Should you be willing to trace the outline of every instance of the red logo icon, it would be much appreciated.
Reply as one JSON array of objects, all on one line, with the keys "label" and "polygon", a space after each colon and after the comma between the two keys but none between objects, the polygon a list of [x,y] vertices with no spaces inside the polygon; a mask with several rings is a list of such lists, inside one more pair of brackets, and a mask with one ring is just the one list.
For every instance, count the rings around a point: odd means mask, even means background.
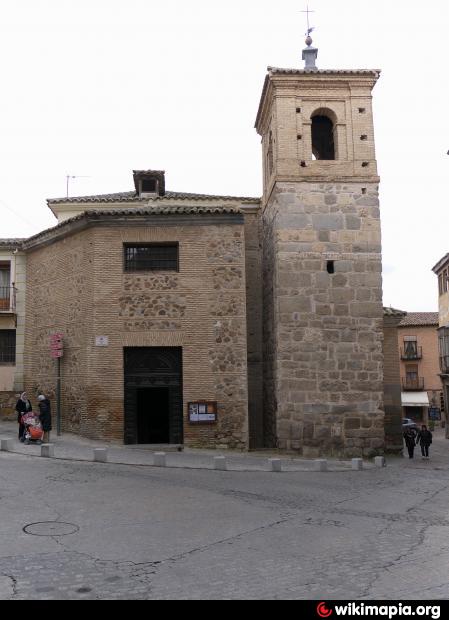
[{"label": "red logo icon", "polygon": [[323,618],[327,619],[328,618],[332,615],[333,611],[332,609],[328,609],[325,602],[322,602],[318,604],[317,608],[317,612],[320,617]]}]

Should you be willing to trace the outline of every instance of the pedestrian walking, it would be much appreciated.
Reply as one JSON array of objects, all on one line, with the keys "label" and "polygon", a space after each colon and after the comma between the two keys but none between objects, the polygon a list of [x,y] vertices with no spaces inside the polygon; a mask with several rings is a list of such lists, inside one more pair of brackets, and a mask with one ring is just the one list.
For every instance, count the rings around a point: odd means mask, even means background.
[{"label": "pedestrian walking", "polygon": [[414,451],[416,443],[416,439],[417,435],[415,430],[411,428],[407,428],[404,432],[403,435],[410,459],[414,459]]},{"label": "pedestrian walking", "polygon": [[418,434],[417,440],[416,444],[421,446],[422,458],[429,459],[429,447],[432,443],[432,434],[427,428],[424,424]]},{"label": "pedestrian walking", "polygon": [[47,445],[50,441],[50,431],[52,430],[51,419],[51,407],[49,399],[44,395],[42,394],[38,396],[38,404],[40,412],[39,418],[44,432],[43,442]]},{"label": "pedestrian walking", "polygon": [[32,412],[32,405],[28,397],[26,392],[23,392],[20,397],[16,404],[15,409],[17,413],[17,420],[19,424],[19,432],[18,436],[20,441],[22,442],[24,441],[25,427],[22,421],[22,415],[28,413]]}]

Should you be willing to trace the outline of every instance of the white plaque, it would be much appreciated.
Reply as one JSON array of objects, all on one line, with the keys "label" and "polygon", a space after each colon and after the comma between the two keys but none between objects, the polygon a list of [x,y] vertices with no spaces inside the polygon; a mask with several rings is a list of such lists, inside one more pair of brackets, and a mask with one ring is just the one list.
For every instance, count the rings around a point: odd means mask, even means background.
[{"label": "white plaque", "polygon": [[107,336],[97,336],[95,340],[96,346],[99,347],[108,347],[109,345],[109,337]]}]

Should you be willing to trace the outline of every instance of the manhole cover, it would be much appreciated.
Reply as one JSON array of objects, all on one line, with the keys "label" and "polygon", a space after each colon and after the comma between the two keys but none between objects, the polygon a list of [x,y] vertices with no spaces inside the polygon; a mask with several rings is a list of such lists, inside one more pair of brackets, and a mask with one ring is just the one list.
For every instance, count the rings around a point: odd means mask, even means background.
[{"label": "manhole cover", "polygon": [[45,536],[49,537],[54,536],[65,536],[73,534],[79,531],[79,527],[73,524],[60,522],[41,522],[39,523],[30,524],[22,528],[24,532],[30,535],[37,536]]}]

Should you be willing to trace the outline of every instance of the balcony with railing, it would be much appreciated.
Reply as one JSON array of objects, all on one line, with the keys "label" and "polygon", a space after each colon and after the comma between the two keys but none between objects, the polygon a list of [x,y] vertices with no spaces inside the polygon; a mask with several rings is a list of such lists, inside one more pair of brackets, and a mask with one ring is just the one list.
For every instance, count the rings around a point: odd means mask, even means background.
[{"label": "balcony with railing", "polygon": [[425,383],[424,378],[420,377],[402,377],[402,383],[403,391],[424,391],[425,387]]},{"label": "balcony with railing", "polygon": [[16,288],[12,286],[0,286],[0,314],[16,314]]},{"label": "balcony with railing", "polygon": [[401,347],[401,360],[406,361],[410,361],[421,360],[422,358],[422,347],[417,347],[411,348],[410,347],[403,349]]}]

